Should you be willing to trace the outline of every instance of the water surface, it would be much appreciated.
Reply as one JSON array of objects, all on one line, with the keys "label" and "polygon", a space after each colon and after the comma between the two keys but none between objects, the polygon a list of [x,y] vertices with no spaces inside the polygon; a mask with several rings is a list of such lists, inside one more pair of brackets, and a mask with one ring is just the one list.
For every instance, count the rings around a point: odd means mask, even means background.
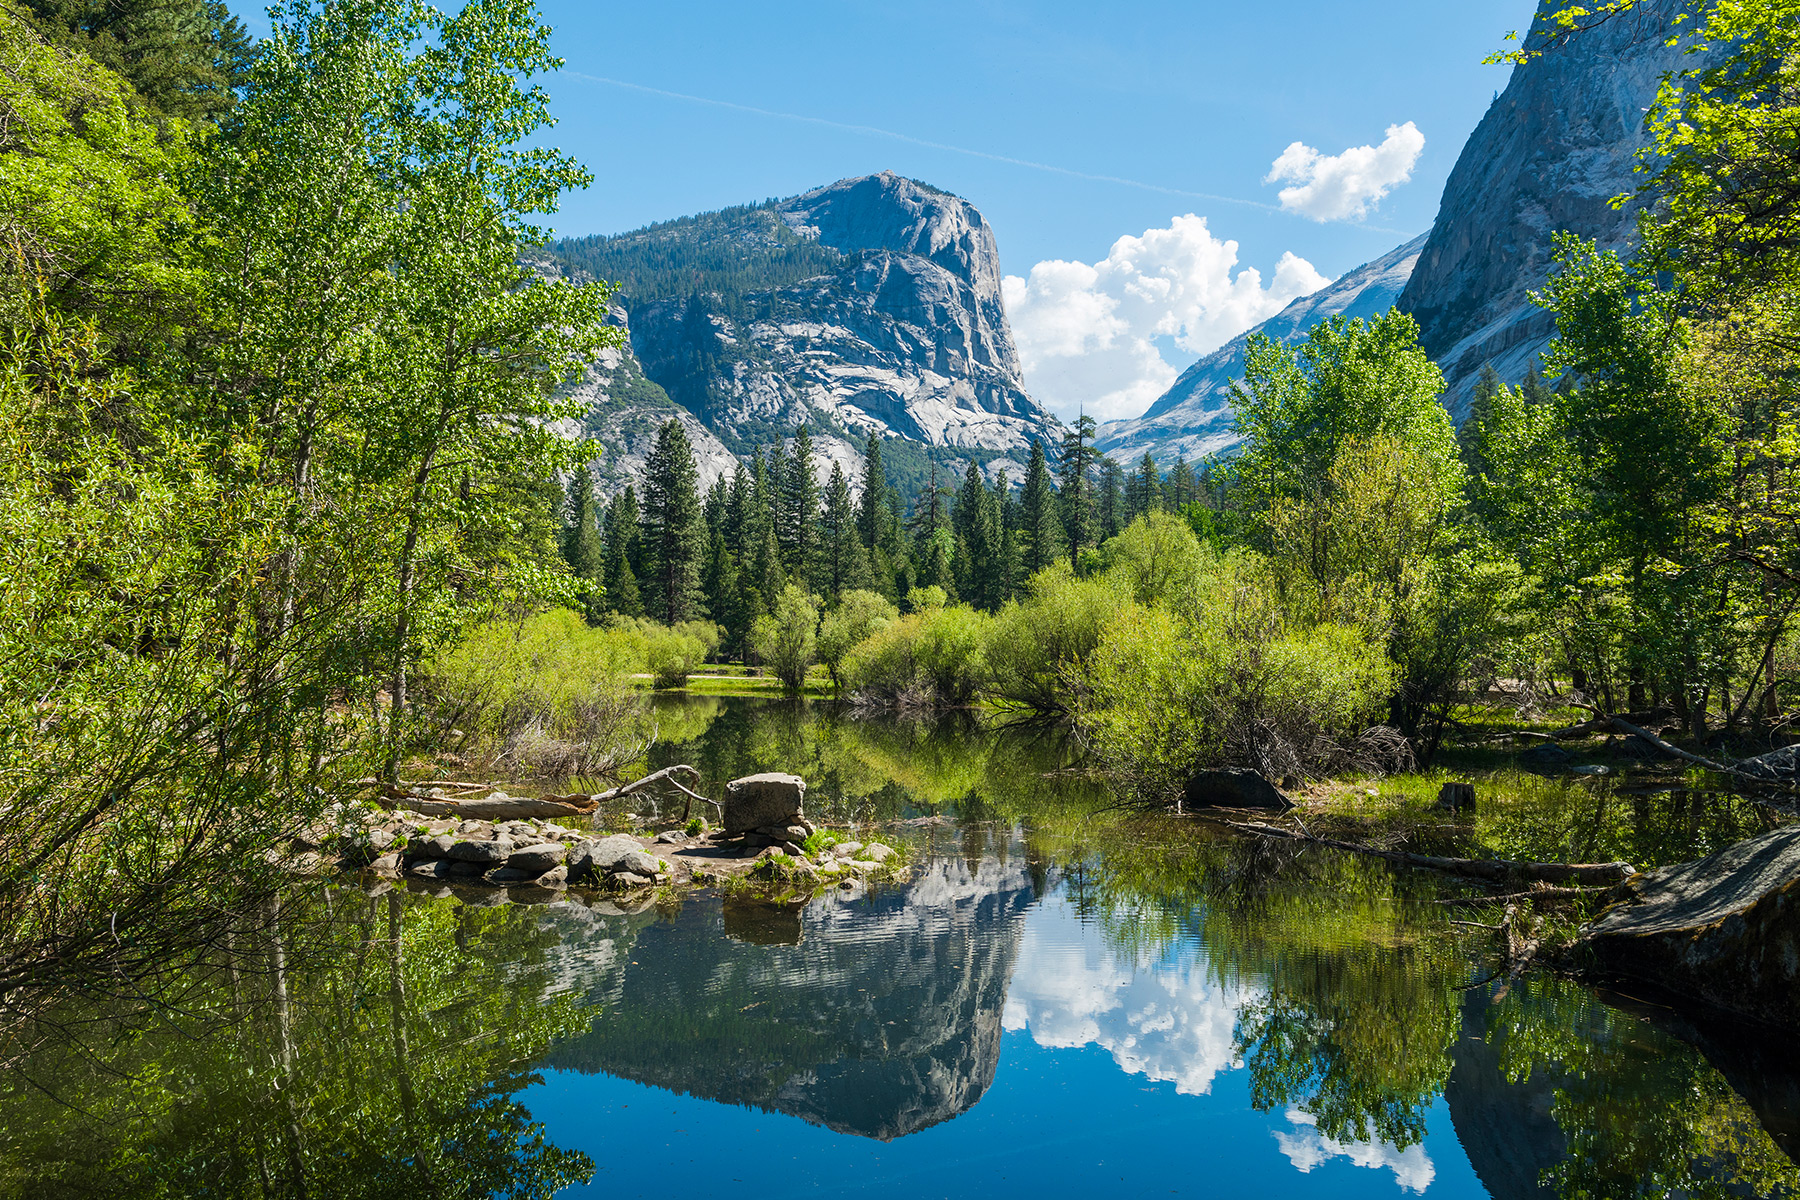
[{"label": "water surface", "polygon": [[1760,1039],[1645,997],[1606,996],[1546,975],[1495,979],[1489,935],[1462,925],[1448,885],[1362,858],[1238,840],[1200,823],[1099,813],[1111,800],[1059,738],[980,730],[968,722],[880,723],[773,703],[710,700],[666,707],[652,765],[692,761],[713,781],[758,769],[794,769],[813,781],[809,809],[907,847],[915,865],[907,882],[780,907],[709,893],[636,904],[497,905],[484,893],[302,892],[238,920],[201,957],[133,996],[112,989],[46,1002],[39,1020],[12,1023],[0,1108],[0,1187],[28,1196],[990,1196],[1006,1192],[1122,1196],[1749,1196],[1794,1194],[1800,1073]]}]

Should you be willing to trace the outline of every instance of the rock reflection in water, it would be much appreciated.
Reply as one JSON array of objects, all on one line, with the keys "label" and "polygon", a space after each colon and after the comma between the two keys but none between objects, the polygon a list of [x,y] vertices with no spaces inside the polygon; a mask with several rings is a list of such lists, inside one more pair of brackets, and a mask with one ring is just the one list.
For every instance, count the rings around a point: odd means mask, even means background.
[{"label": "rock reflection in water", "polygon": [[1034,886],[1016,843],[986,858],[933,858],[917,869],[911,882],[849,901],[828,895],[789,917],[732,905],[693,902],[673,919],[642,928],[629,961],[588,981],[588,991],[605,1009],[586,1034],[557,1046],[548,1059],[549,1067],[611,1074],[691,1095],[791,1114],[839,1132],[883,1140],[898,1138],[957,1116],[975,1104],[991,1084],[998,1060],[1003,1008]]}]

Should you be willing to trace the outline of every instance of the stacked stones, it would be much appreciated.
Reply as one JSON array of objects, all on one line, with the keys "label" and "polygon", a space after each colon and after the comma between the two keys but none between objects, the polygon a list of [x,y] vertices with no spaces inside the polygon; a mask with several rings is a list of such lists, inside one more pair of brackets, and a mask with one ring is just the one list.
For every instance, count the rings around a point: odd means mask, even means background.
[{"label": "stacked stones", "polygon": [[434,819],[403,811],[390,814],[369,814],[361,823],[350,817],[345,832],[317,840],[320,845],[335,844],[346,865],[365,866],[378,874],[432,880],[458,880],[496,885],[527,884],[558,890],[570,884],[606,884],[622,888],[649,886],[671,875],[670,866],[646,852],[637,839],[623,835],[597,840],[591,835],[550,822],[519,820],[496,823],[476,820]]},{"label": "stacked stones", "polygon": [[801,855],[800,845],[813,835],[815,828],[802,813],[807,783],[797,775],[766,773],[741,778],[727,783],[722,808],[722,822],[725,836],[751,848],[776,847],[797,858]]}]

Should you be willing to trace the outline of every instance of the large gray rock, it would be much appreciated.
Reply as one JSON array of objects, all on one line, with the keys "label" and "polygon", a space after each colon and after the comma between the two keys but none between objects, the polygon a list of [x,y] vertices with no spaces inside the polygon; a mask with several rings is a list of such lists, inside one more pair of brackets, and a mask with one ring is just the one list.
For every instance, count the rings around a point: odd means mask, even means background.
[{"label": "large gray rock", "polygon": [[1774,782],[1800,782],[1800,743],[1761,756],[1736,763],[1737,769],[1752,776]]},{"label": "large gray rock", "polygon": [[454,842],[449,848],[447,857],[460,863],[497,865],[505,862],[514,850],[513,842],[506,839],[478,840],[467,839]]},{"label": "large gray rock", "polygon": [[802,818],[806,784],[802,777],[780,773],[764,773],[733,780],[726,785],[722,807],[723,826],[727,833],[742,833],[765,827],[787,827]]},{"label": "large gray rock", "polygon": [[558,843],[542,843],[515,850],[506,861],[506,867],[524,872],[531,878],[542,874],[562,864],[567,853],[566,848]]},{"label": "large gray rock", "polygon": [[621,865],[630,854],[641,853],[641,847],[637,840],[627,835],[614,835],[605,839],[580,843],[570,851],[567,861],[568,881],[577,883],[590,882],[609,873],[623,869]]},{"label": "large gray rock", "polygon": [[1710,857],[1641,874],[1624,885],[1629,896],[1606,911],[1587,930],[1583,941],[1604,971],[1639,979],[1774,1023],[1800,1026],[1800,826],[1789,826],[1736,844]]},{"label": "large gray rock", "polygon": [[1245,808],[1283,810],[1293,807],[1293,802],[1260,773],[1247,770],[1208,770],[1196,773],[1187,783],[1183,796],[1184,807],[1193,808]]},{"label": "large gray rock", "polygon": [[[1491,362],[1508,383],[1522,378],[1554,334],[1553,317],[1531,302],[1529,293],[1544,286],[1551,263],[1553,234],[1564,229],[1613,249],[1628,245],[1635,237],[1635,208],[1614,209],[1612,198],[1635,191],[1642,179],[1634,174],[1637,151],[1651,141],[1645,118],[1665,73],[1696,65],[1681,45],[1667,46],[1671,21],[1688,6],[1681,0],[1646,0],[1634,10],[1518,66],[1466,144],[1448,179],[1434,226],[1398,304],[1420,323],[1422,346],[1446,373],[1450,411],[1461,419],[1482,366]],[[1540,0],[1539,16],[1568,7],[1564,0]]]}]

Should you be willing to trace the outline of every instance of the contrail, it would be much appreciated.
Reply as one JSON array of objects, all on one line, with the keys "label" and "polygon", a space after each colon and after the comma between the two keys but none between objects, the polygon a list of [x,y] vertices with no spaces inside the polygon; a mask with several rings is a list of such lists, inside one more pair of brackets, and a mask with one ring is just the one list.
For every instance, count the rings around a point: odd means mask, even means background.
[{"label": "contrail", "polygon": [[1085,172],[1058,166],[924,139],[876,127],[846,123],[807,115],[790,113],[652,87],[611,78],[564,70],[561,74],[573,78],[639,92],[771,118],[801,123],[894,140],[918,146],[1084,180],[1110,183],[1158,193],[1246,207],[1273,213],[1283,211],[1275,205],[1222,195],[1178,189],[1123,177]]}]

